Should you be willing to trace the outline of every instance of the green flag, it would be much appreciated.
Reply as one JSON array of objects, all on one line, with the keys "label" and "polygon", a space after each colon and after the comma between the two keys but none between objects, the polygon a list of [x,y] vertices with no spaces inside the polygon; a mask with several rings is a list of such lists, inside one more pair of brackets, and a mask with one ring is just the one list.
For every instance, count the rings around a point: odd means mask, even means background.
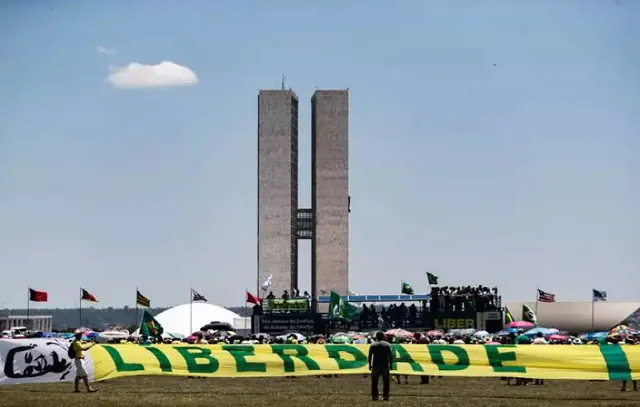
[{"label": "green flag", "polygon": [[401,294],[413,295],[414,293],[414,291],[412,287],[409,283],[403,282],[402,281]]},{"label": "green flag", "polygon": [[341,319],[348,322],[352,321],[356,314],[357,308],[351,304],[344,302],[339,294],[334,291],[332,291],[330,296],[329,313],[330,318]]},{"label": "green flag", "polygon": [[439,277],[436,275],[429,272],[426,272],[426,273],[428,280],[429,285],[438,285],[438,281]]},{"label": "green flag", "polygon": [[528,322],[530,322],[536,325],[537,325],[537,317],[535,313],[531,308],[526,305],[523,304],[522,313],[522,320]]},{"label": "green flag", "polygon": [[511,313],[508,308],[505,308],[505,320],[504,318],[505,324],[507,324],[511,323],[515,321]]},{"label": "green flag", "polygon": [[142,322],[140,329],[140,334],[145,336],[152,337],[159,337],[164,331],[162,326],[149,312],[145,310],[143,315]]}]

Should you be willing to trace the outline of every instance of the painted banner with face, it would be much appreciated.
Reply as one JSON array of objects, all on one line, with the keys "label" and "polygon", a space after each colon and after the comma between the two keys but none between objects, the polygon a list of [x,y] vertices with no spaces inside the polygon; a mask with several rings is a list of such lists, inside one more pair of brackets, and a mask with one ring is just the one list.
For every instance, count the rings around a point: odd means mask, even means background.
[{"label": "painted banner with face", "polygon": [[[71,341],[60,339],[32,338],[34,339],[24,339],[0,340],[0,385],[11,384],[42,383],[72,381],[75,377],[75,368],[74,361],[69,358],[68,351]],[[86,368],[90,377],[94,376],[93,362],[90,354],[86,352]]]}]

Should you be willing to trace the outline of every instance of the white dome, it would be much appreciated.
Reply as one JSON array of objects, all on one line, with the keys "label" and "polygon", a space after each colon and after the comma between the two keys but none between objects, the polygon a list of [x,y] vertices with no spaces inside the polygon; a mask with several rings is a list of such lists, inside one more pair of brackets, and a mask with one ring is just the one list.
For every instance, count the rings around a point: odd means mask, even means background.
[{"label": "white dome", "polygon": [[[162,325],[165,333],[177,334],[184,337],[198,330],[203,326],[212,322],[216,321],[228,323],[234,326],[234,319],[241,316],[227,309],[210,303],[195,302],[191,304],[187,303],[173,307],[155,316],[155,319]],[[191,314],[192,320],[190,325],[189,319]]]}]

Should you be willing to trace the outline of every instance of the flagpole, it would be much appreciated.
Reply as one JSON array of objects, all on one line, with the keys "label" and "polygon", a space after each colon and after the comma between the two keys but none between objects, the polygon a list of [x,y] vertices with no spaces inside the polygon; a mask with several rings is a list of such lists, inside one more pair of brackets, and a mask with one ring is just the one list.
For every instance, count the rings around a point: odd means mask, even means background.
[{"label": "flagpole", "polygon": [[138,327],[136,339],[140,337],[141,335],[141,327],[144,317],[144,310],[141,314],[138,325]]},{"label": "flagpole", "polygon": [[30,297],[31,299],[30,294],[31,291],[29,287],[28,289],[28,294],[27,299],[28,297],[27,306],[27,327],[29,330],[30,326]]},{"label": "flagpole", "polygon": [[190,303],[189,312],[190,326],[189,335],[193,334],[192,323],[192,313],[193,295],[193,290],[194,289],[190,288]]},{"label": "flagpole", "polygon": [[595,321],[595,297],[593,294],[593,290],[592,292],[592,313],[591,317],[592,327],[592,332],[594,331]]},{"label": "flagpole", "polygon": [[536,320],[538,316],[538,311],[539,293],[539,288],[536,289],[536,295],[535,310]]},{"label": "flagpole", "polygon": [[135,320],[138,321],[138,302],[137,300],[138,288],[136,285],[136,293],[135,310]]},{"label": "flagpole", "polygon": [[82,326],[82,289],[80,286],[80,294],[79,311],[79,324],[78,328],[81,328]]},{"label": "flagpole", "polygon": [[245,299],[245,310],[244,325],[244,329],[246,332],[247,328],[247,315],[248,313],[247,298],[248,289],[246,287],[245,289],[245,295],[244,293]]}]

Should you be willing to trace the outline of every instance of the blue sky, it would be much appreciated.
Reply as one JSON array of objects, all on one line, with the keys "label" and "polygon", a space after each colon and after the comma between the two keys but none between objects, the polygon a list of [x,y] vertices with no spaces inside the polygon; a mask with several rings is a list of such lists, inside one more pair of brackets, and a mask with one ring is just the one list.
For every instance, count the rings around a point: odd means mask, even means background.
[{"label": "blue sky", "polygon": [[[351,289],[359,294],[395,293],[405,279],[419,292],[427,289],[425,270],[434,271],[446,285],[479,284],[498,285],[507,300],[533,300],[536,287],[557,294],[558,300],[589,301],[592,288],[605,289],[612,301],[638,301],[640,251],[640,47],[640,2],[595,0],[555,1],[404,1],[393,7],[382,1],[271,2],[17,1],[0,2],[0,90],[0,290],[0,307],[25,307],[27,287],[49,291],[51,307],[77,307],[79,284],[94,293],[105,306],[133,305],[136,285],[156,306],[188,302],[190,286],[222,305],[242,305],[245,287],[256,286],[256,102],[259,88],[278,88],[284,69],[287,83],[300,96],[300,206],[310,206],[310,96],[316,88],[350,88]],[[105,79],[130,63],[155,64],[168,60],[191,70],[199,80],[189,86],[122,89]],[[304,241],[300,250],[302,289],[310,287],[310,244]]]}]

